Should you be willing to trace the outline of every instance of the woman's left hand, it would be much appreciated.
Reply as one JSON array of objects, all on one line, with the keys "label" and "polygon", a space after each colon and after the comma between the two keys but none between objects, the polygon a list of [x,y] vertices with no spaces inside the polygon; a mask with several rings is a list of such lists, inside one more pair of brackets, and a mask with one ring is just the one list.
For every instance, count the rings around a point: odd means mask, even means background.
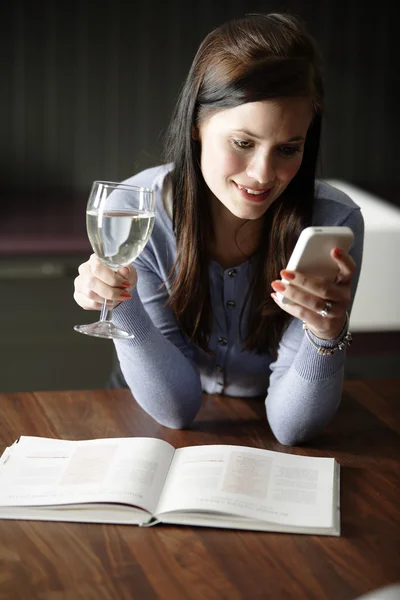
[{"label": "woman's left hand", "polygon": [[336,248],[331,251],[331,255],[337,264],[338,272],[335,281],[326,278],[307,275],[297,271],[290,271],[282,270],[280,273],[283,279],[287,280],[290,284],[285,284],[279,280],[273,281],[271,285],[275,292],[283,293],[292,303],[282,303],[277,297],[275,293],[271,294],[275,302],[288,313],[307,323],[308,329],[317,337],[323,339],[334,339],[338,337],[343,329],[346,321],[346,314],[351,302],[351,282],[356,266],[351,256]]}]

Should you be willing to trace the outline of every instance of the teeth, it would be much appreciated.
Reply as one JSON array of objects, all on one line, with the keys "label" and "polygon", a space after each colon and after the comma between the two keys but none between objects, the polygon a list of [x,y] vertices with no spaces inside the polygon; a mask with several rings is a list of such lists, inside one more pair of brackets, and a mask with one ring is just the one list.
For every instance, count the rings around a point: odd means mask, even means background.
[{"label": "teeth", "polygon": [[255,191],[257,190],[252,190],[243,186],[239,186],[241,185],[238,186],[240,190],[244,190],[248,193],[254,195],[259,195],[265,192],[265,190]]},{"label": "teeth", "polygon": [[259,195],[265,192],[262,191],[259,191],[251,190],[247,188],[245,188],[247,192],[247,193],[255,195]]}]

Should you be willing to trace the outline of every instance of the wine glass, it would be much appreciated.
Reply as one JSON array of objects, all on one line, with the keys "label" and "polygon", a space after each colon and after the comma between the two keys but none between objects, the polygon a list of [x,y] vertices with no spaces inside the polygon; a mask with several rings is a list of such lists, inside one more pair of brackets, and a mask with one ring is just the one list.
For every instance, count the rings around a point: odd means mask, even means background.
[{"label": "wine glass", "polygon": [[[95,253],[102,262],[115,270],[119,267],[131,264],[143,250],[151,234],[154,225],[155,215],[155,194],[154,190],[122,183],[102,181],[95,181],[92,186],[86,210],[86,219],[88,238]],[[104,300],[99,321],[94,323],[74,326],[75,331],[88,335],[104,338],[117,339],[127,339],[135,336],[120,329],[111,322],[112,308],[107,307],[107,300]]]}]

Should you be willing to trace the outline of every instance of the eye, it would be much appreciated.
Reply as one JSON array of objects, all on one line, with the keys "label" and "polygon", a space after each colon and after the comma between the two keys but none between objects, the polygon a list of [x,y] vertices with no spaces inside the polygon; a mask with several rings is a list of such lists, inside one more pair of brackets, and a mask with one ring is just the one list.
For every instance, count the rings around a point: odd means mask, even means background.
[{"label": "eye", "polygon": [[232,139],[231,142],[232,145],[236,148],[243,150],[247,149],[252,148],[254,144],[252,142],[243,140],[236,139]]},{"label": "eye", "polygon": [[291,146],[285,145],[287,146],[280,146],[278,149],[279,154],[280,154],[285,157],[289,157],[289,158],[294,156],[298,153],[302,152],[302,148],[298,146]]}]

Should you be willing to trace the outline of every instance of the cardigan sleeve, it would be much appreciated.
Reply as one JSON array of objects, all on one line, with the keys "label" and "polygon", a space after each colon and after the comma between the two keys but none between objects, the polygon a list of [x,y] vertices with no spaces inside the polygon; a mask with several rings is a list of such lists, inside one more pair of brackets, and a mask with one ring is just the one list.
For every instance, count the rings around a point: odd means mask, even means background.
[{"label": "cardigan sleeve", "polygon": [[[293,318],[283,335],[279,346],[277,360],[270,365],[271,373],[269,387],[266,399],[266,409],[268,421],[275,436],[282,444],[291,445],[300,443],[316,435],[331,419],[339,406],[342,392],[346,350],[338,351],[331,355],[320,355],[304,334],[300,319]],[[361,268],[364,231],[364,222],[359,208],[354,208],[339,225],[346,225],[353,230],[355,237],[350,253],[356,263],[356,271],[352,280],[352,303],[355,295]],[[348,332],[344,330],[337,340],[322,340],[314,338],[320,346],[333,347]]]},{"label": "cardigan sleeve", "polygon": [[138,274],[138,284],[132,295],[132,299],[120,304],[113,312],[113,321],[118,326],[135,335],[133,339],[114,341],[122,372],[136,400],[143,409],[159,423],[171,428],[184,428],[192,423],[201,405],[202,393],[201,380],[195,360],[193,346],[181,331],[172,310],[165,304],[168,298],[168,293],[155,267],[151,244],[150,243],[134,263]]}]

